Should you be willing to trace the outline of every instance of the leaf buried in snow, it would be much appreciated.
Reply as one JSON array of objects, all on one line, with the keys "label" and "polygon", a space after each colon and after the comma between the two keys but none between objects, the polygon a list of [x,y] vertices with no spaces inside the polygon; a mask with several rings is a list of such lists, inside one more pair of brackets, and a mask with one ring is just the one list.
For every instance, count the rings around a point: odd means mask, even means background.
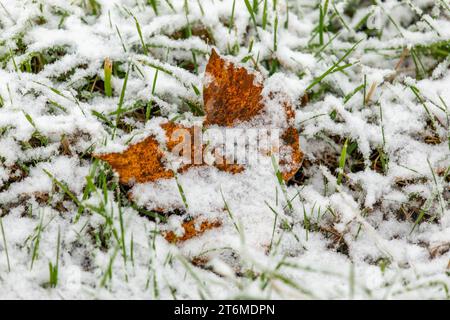
[{"label": "leaf buried in snow", "polygon": [[195,219],[181,223],[185,233],[181,236],[177,236],[173,231],[169,231],[163,232],[163,235],[166,240],[171,243],[183,242],[190,239],[198,236],[202,234],[206,231],[212,229],[220,227],[223,224],[219,221],[207,221],[209,220],[202,221],[198,229],[196,227],[197,222]]},{"label": "leaf buried in snow", "polygon": [[[152,135],[142,141],[130,146],[123,153],[94,154],[95,157],[108,162],[111,166],[119,175],[119,181],[123,184],[131,185],[135,183],[140,183],[153,182],[162,179],[174,178],[174,172],[167,168],[163,160],[165,153],[160,147],[158,142]],[[206,165],[203,160],[202,155],[205,145],[194,143],[197,136],[202,133],[201,128],[197,127],[186,127],[172,122],[168,122],[161,125],[161,128],[165,131],[167,151],[172,152],[174,156],[182,157],[182,148],[178,150],[176,147],[186,144],[190,145],[191,151],[191,159],[187,159],[186,163],[179,168],[177,172],[182,173],[195,166],[199,166]],[[224,158],[220,163],[214,164],[219,170],[235,174],[245,170],[241,165],[228,163]]]}]

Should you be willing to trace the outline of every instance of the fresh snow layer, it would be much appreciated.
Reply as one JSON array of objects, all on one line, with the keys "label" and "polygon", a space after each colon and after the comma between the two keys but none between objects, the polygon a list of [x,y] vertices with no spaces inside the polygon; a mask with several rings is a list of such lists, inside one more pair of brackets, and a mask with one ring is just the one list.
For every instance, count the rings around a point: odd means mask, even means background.
[{"label": "fresh snow layer", "polygon": [[[325,47],[315,52],[307,48],[319,20],[318,4],[311,1],[277,1],[276,11],[271,0],[267,1],[267,27],[255,29],[244,1],[236,1],[232,28],[227,27],[232,16],[232,0],[158,1],[158,14],[143,0],[97,0],[100,12],[94,13],[88,1],[45,0],[41,1],[0,0],[0,215],[3,228],[0,233],[0,298],[49,299],[177,299],[257,297],[278,299],[329,298],[447,298],[450,281],[450,221],[448,172],[450,157],[448,140],[450,95],[449,57],[436,66],[431,77],[417,81],[411,59],[395,72],[403,49],[450,40],[449,8],[435,1],[387,1],[372,5],[359,5],[351,17],[344,12],[347,0],[329,4],[327,17],[338,11],[346,26],[335,39],[325,33]],[[264,92],[283,92],[293,103],[305,159],[299,183],[280,185],[269,157],[236,176],[210,168],[194,168],[174,179],[136,185],[121,192],[132,201],[117,200],[118,187],[102,190],[95,172],[109,169],[89,156],[94,152],[118,152],[150,135],[165,140],[159,124],[169,118],[188,125],[202,120],[192,114],[184,101],[203,102],[196,92],[205,82],[204,72],[211,47],[224,54],[237,42],[241,47],[231,59],[252,69],[255,61],[277,59],[281,66],[273,75],[262,63],[257,68],[266,79]],[[132,108],[138,101],[155,101],[163,118],[154,118],[145,124],[125,112],[122,119],[132,127],[132,131],[112,130],[105,119],[115,124],[125,72],[131,65],[122,108]],[[168,229],[182,235],[181,223],[187,218],[222,221],[222,226],[178,245],[170,245],[161,234]],[[331,72],[316,88],[325,85],[332,89],[322,97],[302,105],[301,101],[309,85],[343,56],[358,39],[362,39],[346,60],[353,65],[340,72]],[[345,140],[357,143],[362,169],[351,173],[346,165],[343,184],[337,181],[339,159]],[[113,98],[88,88],[88,79],[104,80],[103,63],[108,56],[123,74],[112,78]],[[18,70],[34,55],[52,48],[63,48],[64,54],[35,74]],[[214,45],[195,35],[186,39],[172,36],[190,24],[207,29],[214,39]],[[256,119],[252,125],[267,122],[277,126],[285,121],[278,105],[267,105],[271,119]],[[354,30],[360,20],[369,13],[368,25],[383,31],[379,39]],[[57,287],[49,287],[49,263],[56,264],[58,234],[60,238]],[[389,161],[384,173],[373,166],[373,153],[382,148]],[[174,212],[165,223],[144,216],[159,207]],[[346,97],[365,81],[371,100],[364,106],[363,89],[356,92],[347,102]],[[191,61],[194,51],[199,73],[179,67],[181,61]],[[26,147],[41,136],[48,140],[45,145]],[[261,26],[263,1],[255,18]],[[437,144],[425,141],[433,134],[439,138]],[[415,227],[415,221],[420,213],[427,217]],[[109,176],[108,187],[118,181],[116,176]],[[432,6],[432,16],[419,13]],[[97,187],[85,194],[85,190],[95,182]],[[141,48],[144,40],[149,54]],[[411,88],[419,90],[419,100]],[[413,207],[416,215],[407,217]]]}]

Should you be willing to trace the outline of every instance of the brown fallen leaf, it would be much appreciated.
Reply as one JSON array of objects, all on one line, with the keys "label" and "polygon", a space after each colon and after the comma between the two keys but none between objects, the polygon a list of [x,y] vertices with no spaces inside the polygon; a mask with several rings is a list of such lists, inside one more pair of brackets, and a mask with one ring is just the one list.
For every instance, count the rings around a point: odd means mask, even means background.
[{"label": "brown fallen leaf", "polygon": [[[161,179],[174,178],[174,172],[166,167],[163,162],[164,152],[161,148],[158,142],[152,135],[142,141],[130,146],[123,153],[94,154],[93,156],[109,163],[114,170],[119,174],[119,181],[123,184],[130,185],[136,183],[142,183],[151,182]],[[177,171],[181,173],[194,166],[206,165],[202,158],[202,152],[206,146],[200,144],[194,144],[194,135],[197,135],[201,130],[194,130],[194,127],[186,127],[170,122],[161,125],[166,134],[166,145],[169,152],[175,152],[176,156],[182,157],[182,150],[176,150],[175,147],[186,143],[191,146],[191,157],[190,162],[180,167]],[[229,164],[225,159],[221,163],[214,164],[219,170],[231,173],[238,173],[244,170],[243,166],[235,164]],[[184,132],[192,138],[189,142],[183,141],[188,137],[182,133]],[[177,129],[179,134],[173,134]],[[195,157],[201,157],[196,160]]]},{"label": "brown fallen leaf", "polygon": [[[208,77],[203,89],[204,106],[206,113],[205,126],[216,125],[230,127],[240,122],[244,122],[250,120],[260,113],[264,107],[262,93],[263,85],[257,82],[256,75],[247,71],[244,67],[237,67],[231,62],[227,61],[220,57],[214,49],[213,49],[205,71],[207,77]],[[271,92],[268,98],[281,100],[282,102],[288,124],[288,128],[282,133],[280,149],[280,153],[282,156],[280,160],[280,168],[283,178],[286,182],[292,178],[300,167],[303,159],[303,154],[300,148],[298,131],[293,125],[293,121],[295,117],[295,113],[288,98],[281,93],[277,92]],[[243,168],[232,167],[231,172],[241,172]],[[224,167],[230,166],[229,164],[225,164]]]},{"label": "brown fallen leaf", "polygon": [[257,83],[255,75],[250,73],[244,67],[237,67],[232,63],[227,61],[220,57],[214,49],[213,49],[208,63],[206,67],[206,74],[208,78],[203,89],[203,94],[204,106],[206,113],[205,125],[216,125],[230,127],[240,121],[247,121],[251,119],[263,109],[262,98],[261,94],[263,88],[262,84]]},{"label": "brown fallen leaf", "polygon": [[158,141],[152,136],[150,136],[140,142],[130,146],[123,153],[94,154],[95,157],[108,162],[111,166],[119,175],[119,180],[122,184],[143,183],[168,178],[172,178],[175,174],[170,170],[166,169],[162,161],[162,159],[164,154],[160,148]]},{"label": "brown fallen leaf", "polygon": [[210,221],[206,220],[201,222],[198,231],[196,228],[196,220],[192,218],[192,220],[181,223],[184,230],[184,234],[182,236],[178,237],[173,231],[169,231],[163,232],[163,236],[168,242],[173,243],[183,242],[190,239],[200,235],[206,231],[211,229],[220,227],[222,224],[219,220]]}]

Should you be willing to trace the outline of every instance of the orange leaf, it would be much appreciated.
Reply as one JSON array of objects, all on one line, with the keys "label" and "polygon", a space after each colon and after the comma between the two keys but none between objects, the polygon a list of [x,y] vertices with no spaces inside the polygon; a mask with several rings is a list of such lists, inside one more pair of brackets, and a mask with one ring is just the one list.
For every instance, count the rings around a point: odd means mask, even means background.
[{"label": "orange leaf", "polygon": [[[108,162],[111,166],[119,175],[119,181],[124,184],[152,182],[161,179],[173,178],[174,174],[172,170],[167,169],[162,161],[164,154],[160,147],[158,142],[153,136],[149,136],[145,140],[130,146],[123,153],[94,154],[95,157]],[[205,146],[201,144],[195,144],[195,135],[201,134],[201,128],[187,127],[171,122],[168,122],[161,125],[166,134],[166,145],[169,152],[174,152],[176,156],[182,157],[181,152],[175,153],[175,147],[185,143],[189,143],[191,148],[191,157],[190,162],[180,167],[177,172],[181,173],[187,171],[190,167],[205,165],[202,156]],[[229,163],[224,158],[221,164],[214,164],[219,170],[235,174],[243,171],[245,169],[241,165]],[[184,141],[187,135],[191,141]],[[181,134],[175,135],[176,129]],[[181,133],[186,132],[186,135]]]},{"label": "orange leaf", "polygon": [[250,120],[261,111],[263,107],[261,94],[263,86],[257,83],[255,75],[251,74],[243,67],[237,67],[232,63],[226,61],[219,56],[213,48],[208,64],[206,67],[206,74],[209,78],[203,89],[203,94],[204,106],[206,113],[205,125],[216,125],[230,127],[240,121],[246,121]]},{"label": "orange leaf", "polygon": [[119,175],[119,181],[124,184],[131,184],[135,182],[142,183],[153,181],[164,178],[170,178],[174,176],[173,172],[165,168],[162,162],[163,153],[159,147],[159,143],[153,136],[149,136],[144,140],[136,144],[129,146],[127,150],[121,153],[113,153],[93,156],[109,163],[112,167]]},{"label": "orange leaf", "polygon": [[183,242],[192,238],[198,236],[202,234],[206,231],[211,229],[221,227],[221,221],[211,221],[211,222],[207,220],[203,221],[200,225],[199,230],[196,229],[196,219],[191,219],[193,220],[181,223],[184,230],[183,236],[179,237],[172,231],[168,231],[163,233],[164,238],[171,243]]},{"label": "orange leaf", "polygon": [[[224,60],[213,49],[208,63],[206,67],[206,75],[210,78],[205,85],[203,91],[204,104],[206,113],[205,125],[216,125],[230,127],[239,122],[251,120],[255,116],[263,109],[264,105],[262,101],[262,92],[263,86],[256,81],[256,76],[248,72],[245,68],[236,66],[232,63]],[[280,153],[282,156],[280,160],[280,168],[284,180],[287,181],[293,177],[300,167],[303,158],[303,154],[300,149],[298,130],[291,124],[295,117],[295,113],[288,99],[281,94],[284,109],[289,126],[282,134],[280,149]],[[274,98],[278,93],[270,92],[269,98]],[[239,167],[238,172],[243,170]],[[231,165],[223,165],[226,167]]]}]

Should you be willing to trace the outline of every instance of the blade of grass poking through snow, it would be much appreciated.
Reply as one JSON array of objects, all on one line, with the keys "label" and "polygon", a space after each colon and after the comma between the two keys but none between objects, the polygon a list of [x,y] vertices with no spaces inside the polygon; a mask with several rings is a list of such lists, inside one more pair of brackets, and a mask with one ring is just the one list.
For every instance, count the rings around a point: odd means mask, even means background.
[{"label": "blade of grass poking through snow", "polygon": [[16,22],[13,18],[9,11],[7,9],[3,4],[4,3],[0,2],[0,5],[5,12],[8,17],[11,21],[15,23]]},{"label": "blade of grass poking through snow", "polygon": [[322,46],[324,42],[324,36],[323,38],[324,28],[324,14],[322,4],[319,4],[319,23],[318,27],[319,37],[319,44]]},{"label": "blade of grass poking through snow", "polygon": [[198,65],[196,55],[194,50],[191,50],[192,58],[193,58],[194,68],[194,73],[197,74],[198,74]]},{"label": "blade of grass poking through snow", "polygon": [[450,12],[450,7],[446,2],[445,0],[439,0],[443,7],[445,7],[447,10],[448,11]]},{"label": "blade of grass poking through snow", "polygon": [[156,16],[157,14],[158,16],[158,0],[147,0],[147,3],[150,4]]},{"label": "blade of grass poking through snow", "polygon": [[[302,202],[303,214],[303,223],[305,231],[305,238],[307,242],[309,239],[309,232],[311,228],[311,224],[310,219],[307,214],[305,205]],[[313,214],[314,209],[315,205],[315,202],[311,210],[311,217]]]},{"label": "blade of grass poking through snow", "polygon": [[353,263],[350,264],[349,279],[349,299],[353,299],[355,294],[355,269]]},{"label": "blade of grass poking through snow", "polygon": [[293,209],[293,207],[288,195],[286,185],[283,179],[281,171],[279,169],[278,162],[275,156],[273,155],[270,157],[272,158],[272,162],[273,168],[275,172],[276,177],[284,196],[289,209],[291,212]]},{"label": "blade of grass poking through snow", "polygon": [[10,56],[11,60],[12,60],[15,71],[19,76],[20,78],[19,70],[15,60],[14,55],[11,49],[12,48],[9,48]]},{"label": "blade of grass poking through snow", "polygon": [[131,206],[134,209],[139,212],[139,213],[154,219],[156,219],[164,223],[167,222],[167,218],[164,216],[156,212],[146,210],[137,206],[136,204],[132,203]]},{"label": "blade of grass poking through snow", "polygon": [[276,52],[277,50],[277,36],[278,20],[278,15],[275,16],[274,27],[274,34],[273,47],[273,51]]},{"label": "blade of grass poking through snow", "polygon": [[236,0],[233,0],[232,8],[231,13],[229,24],[229,33],[230,33],[232,28],[234,24],[235,7],[235,4]]},{"label": "blade of grass poking through snow", "polygon": [[289,7],[289,0],[286,0],[286,19],[284,24],[284,28],[287,29],[288,29],[289,25],[289,13],[290,15],[289,10],[290,10]]},{"label": "blade of grass poking through snow", "polygon": [[201,6],[201,4],[200,0],[197,0],[198,6],[203,17],[205,14],[202,4]]},{"label": "blade of grass poking through snow", "polygon": [[188,205],[185,193],[182,186],[179,182],[177,175],[175,173],[175,179],[177,186],[179,192],[186,209],[188,209],[189,206]]},{"label": "blade of grass poking through snow", "polygon": [[224,204],[225,209],[227,212],[229,216],[232,221],[235,228],[239,234],[241,234],[240,230],[237,224],[236,223],[232,213],[226,200],[223,194],[223,193],[221,188],[221,194]]},{"label": "blade of grass poking through snow", "polygon": [[158,78],[159,69],[155,69],[155,72],[152,85],[151,98],[148,104],[147,103],[146,114],[146,121],[148,121],[150,119],[152,106],[154,94],[155,94],[157,78]]},{"label": "blade of grass poking through snow", "polygon": [[265,203],[269,208],[275,215],[272,232],[271,239],[269,247],[269,253],[271,252],[274,238],[275,234],[276,227],[278,218],[278,212],[269,205],[267,201],[265,201]]},{"label": "blade of grass poking through snow", "polygon": [[65,194],[71,198],[74,203],[79,207],[84,208],[83,204],[79,201],[77,197],[71,192],[70,191],[66,185],[55,178],[50,172],[45,169],[43,169],[43,170],[61,190],[64,191]]},{"label": "blade of grass poking through snow", "polygon": [[107,97],[111,97],[112,95],[111,77],[112,75],[112,61],[108,58],[106,58],[104,62],[104,76],[105,80],[104,82],[105,94]]},{"label": "blade of grass poking through snow", "polygon": [[267,23],[267,0],[264,0],[263,10],[262,19],[262,26],[263,30],[265,30]]},{"label": "blade of grass poking through snow", "polygon": [[121,92],[118,105],[117,111],[116,122],[114,130],[113,137],[115,136],[115,132],[120,122],[120,119],[122,111],[123,104],[125,96],[128,79],[131,67],[131,65],[129,62],[123,83]]},{"label": "blade of grass poking through snow", "polygon": [[336,1],[332,0],[332,4],[334,11],[341,23],[347,30],[347,31],[351,31],[351,30],[339,12],[336,7],[335,2]]},{"label": "blade of grass poking through snow", "polygon": [[100,287],[105,287],[106,284],[108,280],[112,280],[112,274],[113,276],[112,270],[113,264],[119,250],[119,248],[120,247],[116,246],[112,255],[109,260],[107,267],[100,282]]},{"label": "blade of grass poking through snow", "polygon": [[122,45],[122,47],[125,53],[126,52],[127,52],[126,46],[125,45],[121,34],[117,25],[115,25],[115,28],[117,33]]},{"label": "blade of grass poking through snow", "polygon": [[344,54],[344,55],[326,71],[321,75],[320,76],[315,78],[311,84],[307,87],[305,91],[309,91],[311,89],[316,85],[321,82],[324,78],[335,70],[341,62],[345,59],[354,51],[357,46],[362,40],[362,39],[358,41]]},{"label": "blade of grass poking through snow", "polygon": [[201,280],[196,272],[191,268],[191,264],[184,257],[180,255],[176,255],[176,258],[181,262],[184,267],[196,282],[198,285],[199,294],[201,298],[201,299],[205,300],[206,299],[210,299],[211,295],[211,293],[208,288],[209,287],[205,285],[204,281]]},{"label": "blade of grass poking through snow", "polygon": [[[442,95],[438,95],[439,99],[444,107],[445,112],[447,120],[447,128],[450,128],[450,119],[449,110],[446,103],[441,96]],[[450,130],[447,130],[448,150],[449,149],[450,151]]]},{"label": "blade of grass poking through snow", "polygon": [[135,266],[134,251],[134,237],[133,233],[131,233],[130,246],[130,259],[133,267]]},{"label": "blade of grass poking through snow", "polygon": [[8,251],[6,236],[4,228],[3,223],[2,217],[0,217],[0,230],[2,234],[3,245],[4,247],[7,263],[8,268],[8,272],[12,271],[11,270],[10,261]]},{"label": "blade of grass poking through snow", "polygon": [[137,19],[133,16],[133,17],[135,20],[136,26],[141,43],[141,44],[143,48],[144,55],[148,56],[148,49],[146,44],[143,38],[143,37],[140,25]]},{"label": "blade of grass poking through snow", "polygon": [[344,104],[346,104],[355,94],[363,89],[364,89],[365,85],[363,84],[362,84],[357,87],[351,92],[344,97]]},{"label": "blade of grass poking through snow", "polygon": [[420,90],[416,87],[412,85],[409,85],[409,87],[420,103],[424,108],[431,122],[433,128],[435,131],[437,127],[435,121],[435,120],[431,113],[426,105],[426,104],[420,93]]},{"label": "blade of grass poking through snow", "polygon": [[59,257],[60,255],[60,228],[58,227],[57,241],[56,260],[55,265],[53,265],[50,261],[49,264],[49,283],[50,287],[54,288],[57,286],[58,280]]},{"label": "blade of grass poking through snow", "polygon": [[365,96],[366,98],[367,82],[367,77],[365,73],[364,75],[363,90],[363,106],[367,105],[366,104],[366,101]]},{"label": "blade of grass poking through snow", "polygon": [[341,152],[339,163],[338,173],[337,184],[340,185],[342,181],[346,159],[348,142],[348,137],[345,141],[344,145]]},{"label": "blade of grass poking through snow", "polygon": [[424,217],[426,213],[428,213],[437,194],[437,192],[435,192],[429,197],[431,198],[428,198],[420,209],[419,214],[416,220],[415,221],[413,226],[409,234],[411,235],[417,226],[420,224]]},{"label": "blade of grass poking through snow", "polygon": [[174,13],[176,13],[176,11],[173,6],[173,5],[170,0],[165,0],[166,3],[173,12]]},{"label": "blade of grass poking through snow", "polygon": [[442,216],[444,215],[444,200],[442,197],[443,190],[439,190],[441,189],[439,184],[438,183],[435,173],[431,164],[428,157],[427,158],[427,162],[431,172],[433,179],[433,181],[435,185],[437,196],[438,197]]},{"label": "blade of grass poking through snow", "polygon": [[183,5],[186,21],[187,24],[186,29],[186,37],[189,38],[192,36],[192,31],[191,24],[189,18],[189,4],[187,0],[185,0]]},{"label": "blade of grass poking through snow", "polygon": [[119,186],[116,190],[118,202],[119,219],[120,231],[120,247],[121,245],[123,259],[125,265],[127,262],[127,255],[125,239],[125,230],[124,225],[122,208],[121,199],[120,189]]},{"label": "blade of grass poking through snow", "polygon": [[[318,57],[320,54],[322,52],[340,35],[340,31],[333,36],[334,37],[329,38],[328,42],[321,47],[320,48],[314,55],[316,57]],[[323,59],[323,57],[321,57],[320,56],[319,61]]]},{"label": "blade of grass poking through snow", "polygon": [[40,241],[41,235],[43,228],[43,222],[44,214],[42,211],[40,214],[40,220],[38,225],[35,230],[37,231],[36,235],[33,238],[33,244],[31,261],[30,270],[34,269],[33,268],[34,263],[38,256]]},{"label": "blade of grass poking through snow", "polygon": [[257,24],[254,11],[253,10],[252,6],[249,1],[250,0],[244,0],[246,7],[250,15],[252,21],[254,25],[255,30],[257,31]]},{"label": "blade of grass poking through snow", "polygon": [[253,11],[255,14],[256,15],[257,15],[259,8],[259,0],[253,0],[253,6],[252,4]]},{"label": "blade of grass poking through snow", "polygon": [[386,142],[385,134],[384,130],[383,117],[383,113],[381,105],[381,103],[379,107],[380,113],[380,122],[382,137],[383,149],[385,148]]}]

